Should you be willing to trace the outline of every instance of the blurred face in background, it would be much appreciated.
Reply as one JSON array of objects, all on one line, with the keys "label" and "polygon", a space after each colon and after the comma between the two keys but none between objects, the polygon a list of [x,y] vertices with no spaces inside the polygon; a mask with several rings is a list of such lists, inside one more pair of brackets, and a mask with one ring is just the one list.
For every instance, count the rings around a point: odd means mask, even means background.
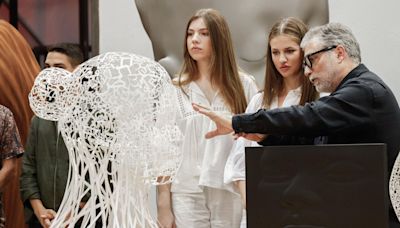
[{"label": "blurred face in background", "polygon": [[47,55],[45,62],[45,68],[54,67],[56,67],[64,69],[70,72],[72,72],[75,68],[76,67],[72,66],[71,62],[68,56],[62,53],[56,52],[49,52]]}]

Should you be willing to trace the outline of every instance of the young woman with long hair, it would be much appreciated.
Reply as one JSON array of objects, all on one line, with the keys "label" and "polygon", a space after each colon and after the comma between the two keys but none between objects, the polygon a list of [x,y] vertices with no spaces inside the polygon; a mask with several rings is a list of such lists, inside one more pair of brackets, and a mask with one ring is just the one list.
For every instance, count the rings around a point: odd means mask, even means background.
[{"label": "young woman with long hair", "polygon": [[[309,80],[305,77],[302,66],[303,60],[303,52],[300,47],[300,43],[303,37],[308,30],[307,26],[301,21],[295,18],[289,17],[276,22],[269,33],[266,60],[266,67],[265,82],[263,92],[257,94],[252,98],[245,112],[251,113],[256,112],[259,108],[270,109],[281,107],[287,107],[293,105],[303,105],[307,102],[316,100],[319,96]],[[247,140],[243,138],[239,138],[233,147],[225,168],[224,181],[227,184],[235,183],[236,189],[241,195],[244,207],[246,207],[245,176],[245,169],[244,148],[250,146],[259,146],[256,142]],[[310,144],[309,139],[284,136],[273,136],[267,138],[271,145],[300,144]],[[255,141],[261,140],[265,136],[253,134],[260,139]]]},{"label": "young woman with long hair", "polygon": [[159,225],[163,227],[239,227],[242,214],[242,209],[239,195],[233,193],[233,184],[227,186],[223,183],[225,163],[233,144],[233,138],[229,136],[208,140],[204,139],[204,134],[214,128],[213,122],[206,117],[194,111],[192,107],[192,102],[200,104],[217,112],[229,115],[245,112],[248,100],[257,92],[257,87],[252,77],[239,72],[235,59],[230,32],[226,21],[218,11],[211,9],[200,9],[192,16],[187,24],[184,48],[184,62],[181,71],[174,81],[177,87],[179,106],[181,117],[179,123],[184,136],[182,145],[183,161],[175,180],[171,185],[159,186],[157,203]]}]

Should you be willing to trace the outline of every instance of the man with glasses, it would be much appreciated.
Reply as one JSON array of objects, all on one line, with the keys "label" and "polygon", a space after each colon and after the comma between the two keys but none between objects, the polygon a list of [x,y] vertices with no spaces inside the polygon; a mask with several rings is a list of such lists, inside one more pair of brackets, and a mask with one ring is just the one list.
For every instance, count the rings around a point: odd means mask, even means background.
[{"label": "man with glasses", "polygon": [[[218,115],[204,107],[193,103],[193,107],[216,122],[217,129],[208,133],[205,137],[210,138],[220,135],[228,134],[234,131],[236,135],[250,139],[255,138],[253,133],[260,133],[268,135],[286,135],[309,136],[317,138],[319,143],[336,144],[367,143],[387,143],[388,168],[390,173],[400,148],[400,111],[399,106],[393,94],[389,88],[378,76],[367,69],[361,62],[360,50],[359,45],[350,29],[340,23],[331,23],[326,25],[313,28],[306,34],[301,43],[305,55],[304,60],[304,68],[305,74],[314,85],[319,92],[326,92],[331,94],[316,101],[300,106],[268,110],[260,110],[256,113],[235,115],[231,118]],[[399,223],[393,210],[390,210],[390,227],[400,227]]]}]

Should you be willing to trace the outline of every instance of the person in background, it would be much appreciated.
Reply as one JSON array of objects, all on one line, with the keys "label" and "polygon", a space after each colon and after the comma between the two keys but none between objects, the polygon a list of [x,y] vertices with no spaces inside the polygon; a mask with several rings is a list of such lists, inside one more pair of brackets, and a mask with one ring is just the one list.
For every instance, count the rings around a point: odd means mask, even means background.
[{"label": "person in background", "polygon": [[[303,105],[307,102],[313,101],[318,98],[318,94],[309,80],[307,80],[304,74],[302,64],[303,56],[303,52],[300,47],[300,43],[308,28],[301,20],[292,17],[288,17],[280,20],[273,25],[268,37],[268,42],[264,90],[253,97],[250,102],[245,113],[252,113],[262,108],[267,109],[271,109],[296,105]],[[244,139],[240,137],[235,143],[229,156],[225,167],[224,180],[226,184],[234,183],[237,187],[242,198],[242,202],[245,209],[246,205],[245,161],[245,147],[258,146],[256,142]],[[274,136],[274,140],[270,137],[269,145],[306,144],[311,144],[312,141],[298,138],[278,136]],[[245,227],[246,220],[244,215],[242,222],[242,227]],[[257,135],[260,139],[264,139],[264,135]]]},{"label": "person in background", "polygon": [[[64,193],[67,181],[69,166],[69,155],[60,132],[58,130],[57,122],[43,119],[36,116],[32,118],[26,149],[26,152],[23,158],[22,173],[20,180],[20,191],[25,207],[25,220],[30,227],[49,227],[61,203]],[[45,62],[45,67],[59,67],[71,72],[84,60],[82,52],[79,45],[70,43],[61,43],[49,47]]]},{"label": "person in background", "polygon": [[70,72],[74,72],[72,71],[80,64],[84,61],[83,54],[81,49],[78,44],[70,43],[59,43],[61,44],[56,44],[48,47],[48,51],[45,62],[45,68],[54,67],[56,67],[64,69]]},{"label": "person in background", "polygon": [[[1,156],[0,177],[0,193],[2,193],[7,185],[10,183],[10,180],[14,179],[17,173],[16,171],[17,163],[17,158],[21,156],[24,152],[22,144],[21,144],[19,135],[14,118],[10,110],[0,104],[0,152]],[[0,198],[0,227],[5,227],[6,218],[5,218],[2,206],[2,201]]]},{"label": "person in background", "polygon": [[194,227],[198,228],[239,227],[242,215],[242,208],[239,196],[233,192],[233,185],[228,186],[223,184],[223,174],[225,164],[234,140],[230,137],[223,137],[213,140],[205,140],[202,135],[214,127],[213,123],[207,118],[196,113],[191,106],[192,102],[200,103],[221,114],[244,113],[247,102],[258,90],[254,80],[251,76],[239,72],[235,59],[230,32],[224,17],[217,11],[213,9],[199,9],[190,19],[186,26],[184,48],[184,63],[180,73],[173,81],[177,86],[180,116],[178,123],[184,136],[182,147],[183,161],[175,179],[172,184],[158,186],[157,200],[158,216],[160,227]]}]

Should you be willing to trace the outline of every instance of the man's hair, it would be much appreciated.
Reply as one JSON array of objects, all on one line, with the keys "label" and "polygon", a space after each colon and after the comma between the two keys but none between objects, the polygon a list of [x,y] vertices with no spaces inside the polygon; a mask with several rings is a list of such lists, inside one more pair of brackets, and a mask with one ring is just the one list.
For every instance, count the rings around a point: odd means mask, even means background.
[{"label": "man's hair", "polygon": [[70,61],[72,66],[75,67],[82,63],[84,60],[83,53],[79,45],[74,43],[60,43],[49,46],[47,49],[48,52],[56,52],[64,54],[69,57]]},{"label": "man's hair", "polygon": [[328,23],[328,24],[312,28],[306,34],[303,39],[301,43],[302,48],[311,41],[316,41],[320,43],[323,47],[336,46],[340,45],[344,47],[348,55],[355,63],[359,64],[361,61],[361,57],[359,44],[356,39],[351,30],[346,26],[342,24],[338,23]]}]

